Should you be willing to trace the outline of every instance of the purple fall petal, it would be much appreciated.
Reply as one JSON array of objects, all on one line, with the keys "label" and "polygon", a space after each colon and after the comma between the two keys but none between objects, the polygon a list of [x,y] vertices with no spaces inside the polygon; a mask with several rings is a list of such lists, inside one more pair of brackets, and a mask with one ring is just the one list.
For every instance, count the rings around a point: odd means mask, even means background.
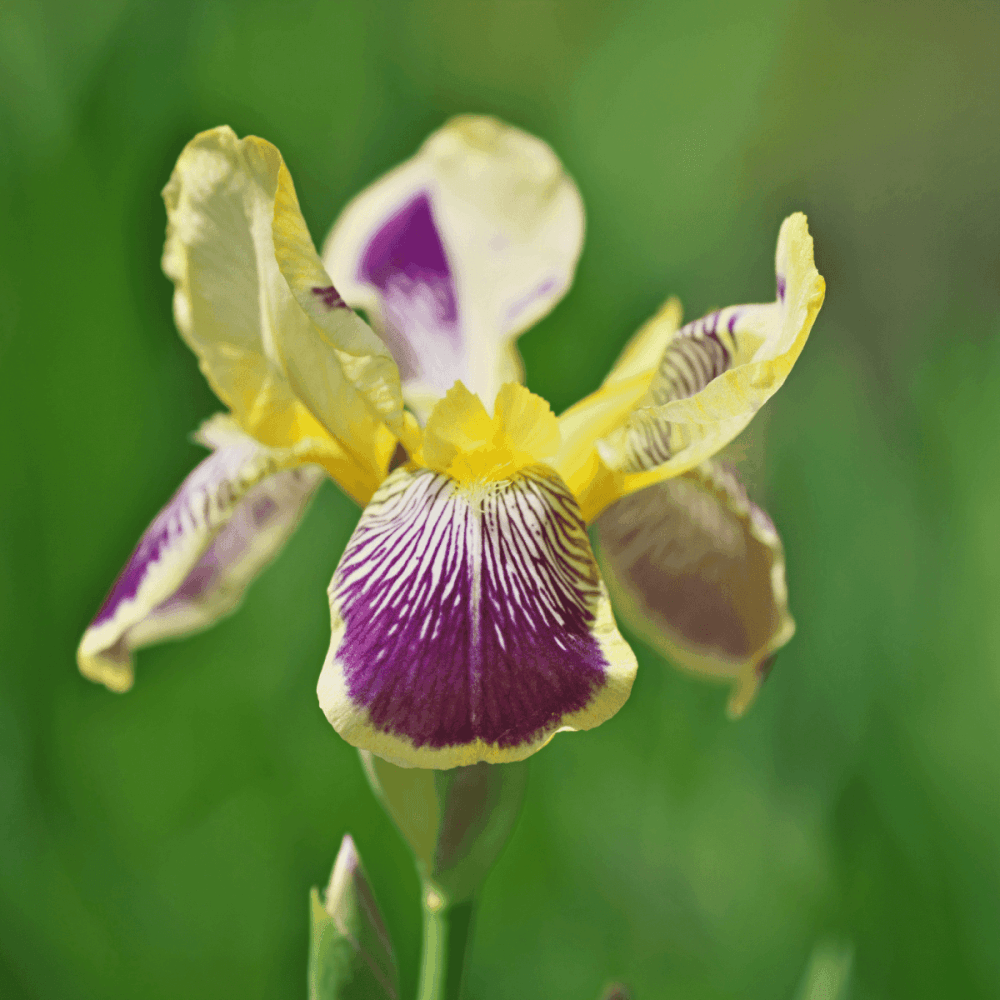
[{"label": "purple fall petal", "polygon": [[370,504],[349,543],[330,589],[335,633],[320,685],[321,702],[335,726],[351,741],[393,759],[377,746],[356,740],[341,713],[363,716],[365,726],[430,756],[456,748],[486,747],[508,759],[521,759],[563,725],[586,729],[614,713],[627,696],[636,661],[615,628],[577,504],[559,477],[543,466],[534,466],[503,482],[463,487],[446,475],[427,470],[394,472]]}]

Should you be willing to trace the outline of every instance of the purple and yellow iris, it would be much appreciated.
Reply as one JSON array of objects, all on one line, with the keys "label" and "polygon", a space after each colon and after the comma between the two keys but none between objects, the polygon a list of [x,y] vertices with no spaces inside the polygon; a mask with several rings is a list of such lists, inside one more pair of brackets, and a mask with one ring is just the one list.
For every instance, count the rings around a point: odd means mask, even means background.
[{"label": "purple and yellow iris", "polygon": [[[673,299],[636,334],[600,388],[558,417],[525,386],[515,338],[554,307],[571,283],[583,239],[583,208],[576,186],[544,142],[490,118],[461,116],[434,133],[414,156],[349,203],[318,255],[302,218],[290,175],[273,145],[221,128],[200,134],[184,150],[164,193],[169,218],[163,268],[174,283],[176,323],[228,413],[208,420],[198,437],[213,452],[193,471],[147,530],[82,640],[77,657],[83,674],[121,692],[132,685],[135,648],[206,627],[236,607],[245,589],[293,531],[317,486],[327,475],[365,509],[329,586],[333,638],[317,687],[323,712],[346,740],[398,764],[435,768],[523,759],[562,730],[589,729],[615,714],[629,696],[637,660],[616,627],[610,600],[638,631],[680,664],[733,682],[732,711],[744,710],[777,650],[795,630],[787,608],[782,545],[770,521],[748,498],[731,471],[711,461],[780,386],[804,345],[825,293],[803,215],[786,218],[778,237],[775,302],[725,308],[683,328]],[[595,525],[602,574],[587,535]],[[354,310],[366,309],[374,331]]]}]

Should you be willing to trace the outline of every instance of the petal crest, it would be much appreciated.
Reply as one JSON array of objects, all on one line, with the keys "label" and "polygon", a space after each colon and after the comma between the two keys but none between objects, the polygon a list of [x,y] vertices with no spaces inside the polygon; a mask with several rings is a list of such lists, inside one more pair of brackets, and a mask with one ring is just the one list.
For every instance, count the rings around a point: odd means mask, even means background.
[{"label": "petal crest", "polygon": [[513,341],[516,336],[547,313],[562,297],[572,280],[583,239],[583,209],[579,193],[552,150],[539,139],[487,116],[462,116],[451,120],[427,139],[416,155],[367,189],[347,206],[325,243],[323,260],[347,301],[368,311],[400,366],[407,400],[422,417],[456,380],[462,380],[490,409],[501,384],[523,380],[523,369]]},{"label": "petal crest", "polygon": [[458,381],[436,405],[428,420],[423,437],[422,464],[466,483],[507,478],[526,466],[546,460],[558,450],[560,439],[559,424],[546,401],[518,383],[506,383],[497,395],[494,414],[491,418],[479,398]]},{"label": "petal crest", "polygon": [[793,636],[796,627],[788,609],[783,545],[769,516],[751,501],[732,469],[711,461],[674,478],[646,487],[612,504],[595,520],[598,559],[619,615],[665,657],[692,671],[733,683],[729,714],[740,715],[750,705],[775,653]]},{"label": "petal crest", "polygon": [[83,675],[116,691],[127,691],[133,684],[132,651],[146,645],[199,631],[235,609],[252,580],[275,557],[296,526],[325,472],[317,465],[301,464],[310,457],[298,449],[270,449],[242,433],[230,418],[210,420],[198,435],[201,441],[216,450],[198,465],[146,530],[81,641],[77,660]]},{"label": "petal crest", "polygon": [[346,740],[402,766],[447,768],[484,761],[497,763],[522,759],[543,746],[558,729],[590,729],[613,715],[627,699],[636,670],[635,656],[618,632],[579,511],[567,487],[550,468],[533,465],[506,481],[466,488],[448,476],[426,469],[394,472],[372,500],[351,539],[330,588],[332,631],[331,648],[317,687],[321,706],[331,723]]}]

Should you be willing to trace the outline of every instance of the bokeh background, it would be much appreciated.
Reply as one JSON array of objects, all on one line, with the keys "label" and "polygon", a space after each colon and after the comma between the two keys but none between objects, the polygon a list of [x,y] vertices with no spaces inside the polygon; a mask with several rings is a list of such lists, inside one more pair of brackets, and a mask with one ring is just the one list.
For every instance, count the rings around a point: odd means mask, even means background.
[{"label": "bokeh background", "polygon": [[616,719],[591,733],[560,737],[534,760],[523,820],[485,888],[467,986],[470,998],[594,998],[610,979],[628,981],[638,998],[794,998],[810,960],[852,960],[852,998],[1000,997],[1000,84],[1000,9],[995,2],[518,2],[188,2],[7,0],[0,1],[0,631],[0,995],[5,999],[303,997],[309,886],[324,882],[343,831],[354,833],[397,945],[406,997],[413,994],[419,949],[417,882],[404,846],[366,788],[355,754],[322,719],[313,689],[329,636],[325,587],[359,512],[327,485],[292,544],[254,587],[241,611],[204,636],[142,652],[134,692],[119,698],[77,676],[74,645],[143,527],[202,453],[186,437],[217,405],[172,326],[169,285],[158,269],[165,221],[159,193],[184,142],[220,122],[270,139],[283,150],[317,241],[352,194],[409,153],[453,112],[491,112],[546,138],[576,177],[588,208],[588,239],[574,288],[554,313],[521,340],[531,387],[562,408],[595,386],[625,340],[670,292],[681,295],[688,315],[773,295],[772,252],[780,219],[796,208],[808,212],[828,299],[793,375],[749,431],[744,471],[786,539],[792,603],[800,627],[747,718],[728,723],[723,690],[680,674],[642,646],[635,693]]}]

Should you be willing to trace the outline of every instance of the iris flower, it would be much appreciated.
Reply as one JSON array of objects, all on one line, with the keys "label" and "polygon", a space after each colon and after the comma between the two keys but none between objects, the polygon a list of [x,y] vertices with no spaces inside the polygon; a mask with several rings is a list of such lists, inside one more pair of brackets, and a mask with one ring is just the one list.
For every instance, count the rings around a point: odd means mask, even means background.
[{"label": "iris flower", "polygon": [[[228,413],[208,419],[196,436],[212,453],[196,467],[145,532],[82,640],[77,657],[83,674],[120,692],[132,686],[134,649],[206,627],[235,608],[248,585],[294,530],[314,492],[327,475],[364,509],[329,586],[333,636],[317,687],[322,710],[345,740],[401,765],[437,768],[523,759],[561,730],[589,729],[612,717],[629,697],[637,658],[616,627],[609,591],[634,627],[681,664],[731,680],[734,712],[748,704],[774,651],[791,636],[780,539],[728,469],[710,462],[781,385],[802,349],[825,294],[804,215],[789,216],[777,237],[775,302],[724,308],[681,328],[679,306],[672,299],[634,337],[600,387],[559,416],[525,386],[515,338],[553,308],[571,284],[582,242],[585,219],[578,189],[546,143],[489,117],[456,117],[428,138],[416,154],[350,202],[318,254],[303,219],[289,172],[275,146],[224,127],[201,133],[186,146],[164,191],[168,221],[163,267],[173,284],[176,325]],[[594,525],[603,576],[587,533]]]}]

